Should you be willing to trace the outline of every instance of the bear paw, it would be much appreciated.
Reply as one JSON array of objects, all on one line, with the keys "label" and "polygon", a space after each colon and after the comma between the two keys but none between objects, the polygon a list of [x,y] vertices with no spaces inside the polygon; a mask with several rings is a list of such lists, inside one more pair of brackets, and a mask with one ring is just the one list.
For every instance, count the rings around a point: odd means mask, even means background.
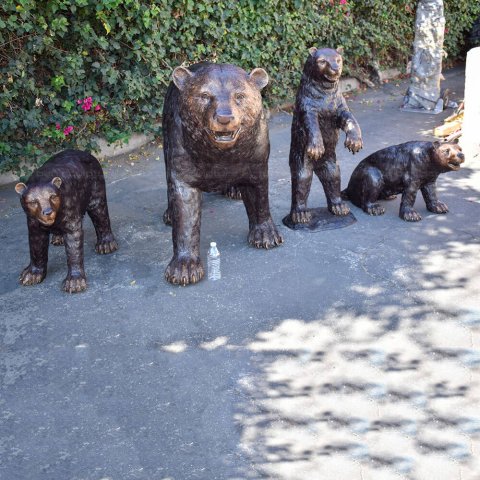
[{"label": "bear paw", "polygon": [[85,275],[79,274],[68,274],[63,283],[62,289],[67,293],[78,293],[87,290],[87,284]]},{"label": "bear paw", "polygon": [[118,249],[118,245],[116,241],[113,236],[114,235],[110,235],[103,238],[99,241],[97,243],[95,247],[96,252],[99,254],[109,254],[114,252]]},{"label": "bear paw", "polygon": [[172,226],[172,216],[169,208],[166,209],[163,215],[163,221],[165,225]]},{"label": "bear paw", "polygon": [[321,159],[325,152],[325,148],[323,144],[324,143],[320,143],[312,142],[307,145],[306,153],[309,158],[314,161]]},{"label": "bear paw", "polygon": [[363,147],[363,143],[362,138],[352,134],[347,134],[346,139],[344,145],[346,148],[354,154],[360,151]]},{"label": "bear paw", "polygon": [[255,225],[250,229],[248,237],[248,243],[257,248],[263,248],[267,249],[276,247],[283,243],[283,238],[278,232],[271,218],[263,223]]},{"label": "bear paw", "polygon": [[53,234],[50,243],[55,246],[60,246],[64,245],[64,240],[62,235]]},{"label": "bear paw", "polygon": [[241,191],[238,187],[234,186],[230,186],[222,191],[222,193],[224,196],[233,200],[242,200],[242,196]]},{"label": "bear paw", "polygon": [[172,284],[185,286],[185,285],[197,283],[203,278],[205,273],[201,260],[195,257],[176,257],[174,256],[167,267],[165,273],[165,279]]},{"label": "bear paw", "polygon": [[328,209],[333,215],[338,216],[345,216],[349,214],[350,210],[348,206],[345,202],[341,201],[337,202],[332,202],[328,207]]},{"label": "bear paw", "polygon": [[431,212],[437,214],[444,214],[448,212],[449,211],[448,206],[444,203],[440,201],[437,201],[436,203],[430,204],[427,205],[427,209]]},{"label": "bear paw", "polygon": [[311,221],[312,215],[310,211],[305,209],[306,210],[302,210],[299,209],[291,211],[290,216],[291,221],[295,224],[305,223],[309,223]]},{"label": "bear paw", "polygon": [[418,212],[412,208],[411,207],[407,207],[401,210],[400,211],[400,218],[401,218],[406,221],[412,222],[416,222],[421,220],[422,218]]},{"label": "bear paw", "polygon": [[25,286],[29,286],[41,283],[44,279],[46,275],[46,270],[29,265],[24,269],[20,275],[19,280],[21,284]]},{"label": "bear paw", "polygon": [[375,203],[375,204],[366,205],[364,209],[364,210],[367,214],[376,216],[385,214],[385,208],[381,205],[379,203]]}]

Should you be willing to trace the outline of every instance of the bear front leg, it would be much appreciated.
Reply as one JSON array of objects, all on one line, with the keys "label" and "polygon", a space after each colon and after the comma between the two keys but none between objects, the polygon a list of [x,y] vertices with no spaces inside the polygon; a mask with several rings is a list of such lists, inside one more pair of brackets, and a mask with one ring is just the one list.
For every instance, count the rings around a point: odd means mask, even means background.
[{"label": "bear front leg", "polygon": [[345,105],[343,110],[341,110],[340,117],[340,128],[345,132],[346,138],[344,144],[345,148],[346,148],[354,154],[361,150],[363,147],[363,143],[361,131],[359,124],[355,118]]},{"label": "bear front leg", "polygon": [[439,201],[437,197],[436,186],[435,182],[431,182],[421,188],[422,195],[426,204],[428,210],[433,213],[440,214],[444,214],[449,211],[448,206],[443,202]]},{"label": "bear front leg", "polygon": [[249,226],[248,243],[257,248],[263,248],[267,249],[276,247],[283,243],[283,238],[278,232],[269,211],[268,188],[268,179],[264,179],[260,184],[254,186],[242,187],[242,196],[249,220]]},{"label": "bear front leg", "polygon": [[38,224],[38,222],[28,218],[28,225],[29,245],[30,253],[30,263],[21,273],[19,278],[20,284],[27,286],[34,285],[42,282],[46,276],[48,259],[49,232],[41,228]]},{"label": "bear front leg", "polygon": [[416,222],[421,220],[422,218],[418,213],[413,207],[415,203],[418,187],[415,185],[409,185],[404,191],[402,195],[401,203],[400,208],[399,215],[403,220],[411,222]]},{"label": "bear front leg", "polygon": [[304,119],[303,127],[305,131],[307,142],[305,153],[313,162],[320,160],[323,156],[325,152],[325,148],[318,120],[318,115],[316,111],[309,111],[307,110],[304,115]]},{"label": "bear front leg", "polygon": [[350,210],[347,204],[342,200],[340,188],[340,170],[336,160],[335,154],[331,153],[328,158],[314,166],[314,170],[322,184],[326,196],[328,209],[333,215],[340,216],[345,216],[349,214]]},{"label": "bear front leg", "polygon": [[309,222],[312,216],[307,207],[307,202],[310,191],[313,174],[313,167],[311,162],[307,157],[302,164],[296,161],[290,162],[291,177],[292,197],[290,216],[292,222],[296,224]]},{"label": "bear front leg", "polygon": [[72,223],[68,232],[64,234],[64,240],[67,258],[67,263],[68,269],[67,276],[63,282],[63,290],[68,293],[78,293],[87,289],[86,277],[84,269],[84,239],[82,221],[80,220]]},{"label": "bear front leg", "polygon": [[183,183],[176,183],[171,194],[172,234],[174,255],[165,271],[165,279],[169,282],[176,285],[186,285],[196,283],[204,277],[204,269],[200,257],[200,235],[201,213],[201,192],[198,188],[193,188]]}]

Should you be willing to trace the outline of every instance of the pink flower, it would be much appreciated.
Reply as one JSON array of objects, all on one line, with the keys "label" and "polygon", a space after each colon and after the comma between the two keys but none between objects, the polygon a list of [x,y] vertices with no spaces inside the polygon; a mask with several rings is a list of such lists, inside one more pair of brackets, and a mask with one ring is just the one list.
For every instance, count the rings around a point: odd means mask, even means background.
[{"label": "pink flower", "polygon": [[77,101],[77,105],[79,105],[83,104],[84,100],[82,99],[78,99]]},{"label": "pink flower", "polygon": [[71,126],[67,126],[63,131],[64,135],[67,136],[73,131],[74,127],[70,125]]},{"label": "pink flower", "polygon": [[342,5],[343,5],[347,4],[347,0],[340,0],[339,4]]},{"label": "pink flower", "polygon": [[96,111],[96,112],[101,110],[101,106],[102,105],[98,104],[94,107],[94,111]]},{"label": "pink flower", "polygon": [[61,127],[59,123],[56,123],[55,128],[58,130],[60,130]]},{"label": "pink flower", "polygon": [[92,97],[88,97],[84,99],[83,102],[82,108],[85,112],[90,110],[93,102]]}]

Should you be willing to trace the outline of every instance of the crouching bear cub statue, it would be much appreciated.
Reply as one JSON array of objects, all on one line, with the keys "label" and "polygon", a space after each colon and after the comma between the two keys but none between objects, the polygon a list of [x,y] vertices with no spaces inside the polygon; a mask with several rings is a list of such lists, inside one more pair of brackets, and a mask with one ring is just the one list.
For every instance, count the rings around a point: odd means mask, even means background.
[{"label": "crouching bear cub statue", "polygon": [[283,241],[271,218],[268,197],[268,172],[269,140],[266,120],[262,105],[261,90],[268,84],[268,74],[258,67],[248,74],[240,68],[230,64],[214,64],[206,62],[187,67],[178,67],[174,70],[172,80],[166,94],[163,116],[164,152],[166,167],[168,195],[168,207],[164,215],[164,222],[172,225],[173,257],[166,270],[164,278],[171,283],[184,285],[197,282],[203,278],[204,271],[200,258],[200,240],[201,198],[202,192],[220,192],[229,187],[236,187],[240,190],[249,221],[248,243],[258,248],[269,248],[277,246]]},{"label": "crouching bear cub statue", "polygon": [[30,263],[20,275],[20,283],[24,285],[34,285],[43,281],[47,272],[49,235],[52,234],[52,245],[65,245],[67,257],[68,272],[63,284],[63,290],[69,293],[81,292],[87,288],[86,278],[84,270],[83,237],[82,219],[85,213],[89,215],[94,225],[97,237],[96,250],[98,254],[107,254],[116,251],[118,247],[111,230],[107,204],[105,184],[102,168],[96,158],[88,153],[74,150],[66,150],[54,156],[32,174],[26,184],[18,183],[15,187],[16,192],[21,195],[21,204],[27,216],[30,253]]},{"label": "crouching bear cub statue", "polygon": [[360,162],[352,173],[348,186],[342,193],[343,197],[352,201],[355,205],[371,215],[382,215],[385,211],[384,207],[376,201],[380,199],[389,199],[398,194],[402,194],[399,216],[406,221],[420,221],[422,216],[413,208],[418,190],[421,191],[428,210],[437,214],[448,213],[448,208],[446,204],[438,200],[436,190],[436,181],[439,174],[458,170],[464,161],[464,156],[458,144],[449,142],[444,143],[436,142],[412,141],[380,150],[372,154]]},{"label": "crouching bear cub statue", "polygon": [[338,84],[342,71],[342,58],[339,51],[326,48],[318,50],[314,47],[309,50],[310,54],[305,64],[296,99],[292,125],[292,135],[289,159],[292,184],[292,200],[290,218],[293,223],[308,223],[313,216],[307,208],[307,202],[310,191],[313,173],[315,172],[322,184],[326,197],[328,209],[333,215],[343,216],[349,214],[349,207],[342,201],[340,189],[340,170],[337,163],[335,150],[339,137],[340,129],[346,132],[345,147],[353,153],[359,152],[363,145],[360,127],[348,108],[342,95],[338,90]]}]

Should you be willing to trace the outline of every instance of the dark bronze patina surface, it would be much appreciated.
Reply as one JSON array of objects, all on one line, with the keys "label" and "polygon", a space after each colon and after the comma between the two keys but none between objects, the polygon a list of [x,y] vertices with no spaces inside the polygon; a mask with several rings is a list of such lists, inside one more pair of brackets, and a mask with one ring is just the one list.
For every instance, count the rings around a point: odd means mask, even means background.
[{"label": "dark bronze patina surface", "polygon": [[309,56],[305,64],[296,99],[292,125],[292,136],[289,159],[292,184],[292,202],[289,223],[309,223],[313,217],[306,205],[310,191],[313,173],[317,175],[321,182],[326,196],[328,209],[333,215],[342,216],[349,214],[349,208],[342,200],[340,192],[340,170],[337,163],[335,150],[339,137],[339,131],[343,130],[346,134],[345,147],[353,153],[358,152],[363,146],[360,127],[348,108],[342,95],[338,90],[338,84],[342,71],[342,57],[338,51],[331,49],[321,49],[311,48]]},{"label": "dark bronze patina surface", "polygon": [[24,285],[32,285],[42,282],[47,272],[49,235],[52,234],[51,244],[56,245],[65,245],[67,257],[68,272],[62,288],[69,293],[81,292],[87,288],[84,265],[82,216],[88,213],[95,227],[97,238],[96,250],[100,255],[114,252],[118,247],[111,230],[107,204],[105,182],[102,169],[97,159],[88,153],[74,150],[66,150],[54,156],[32,174],[26,184],[18,183],[14,188],[21,197],[21,204],[27,216],[30,253],[30,263],[20,275],[20,283]]},{"label": "dark bronze patina surface", "polygon": [[436,190],[436,181],[439,174],[458,170],[464,161],[464,156],[459,145],[455,143],[412,141],[379,150],[366,158],[359,163],[353,172],[347,188],[342,193],[343,197],[352,201],[355,205],[371,215],[382,215],[385,211],[384,207],[376,200],[391,199],[398,194],[402,194],[399,217],[407,221],[420,221],[422,216],[413,208],[418,190],[420,190],[425,201],[427,209],[434,213],[440,214],[449,212],[446,204],[438,200]]},{"label": "dark bronze patina surface", "polygon": [[248,243],[258,248],[272,248],[283,242],[271,218],[268,197],[268,173],[269,141],[267,125],[260,91],[268,84],[268,74],[258,67],[249,74],[237,66],[225,64],[199,63],[188,68],[179,67],[174,70],[171,84],[166,95],[163,116],[164,148],[168,189],[168,207],[163,217],[166,224],[172,224],[173,256],[166,270],[165,277],[171,283],[184,285],[197,282],[203,278],[204,272],[199,253],[202,192],[240,191],[247,212],[249,223]]}]

